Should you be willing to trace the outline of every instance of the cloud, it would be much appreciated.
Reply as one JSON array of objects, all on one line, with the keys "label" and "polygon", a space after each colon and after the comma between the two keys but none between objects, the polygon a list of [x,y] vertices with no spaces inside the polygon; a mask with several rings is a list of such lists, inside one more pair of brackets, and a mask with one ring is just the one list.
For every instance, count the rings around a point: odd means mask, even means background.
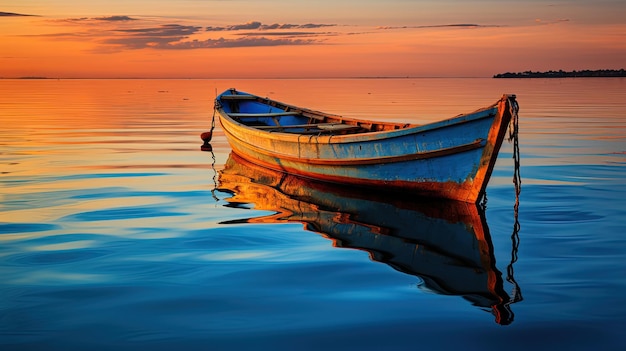
[{"label": "cloud", "polygon": [[297,24],[280,24],[276,23],[268,25],[263,24],[257,21],[252,21],[247,23],[241,24],[232,25],[221,27],[216,27],[210,26],[206,27],[206,31],[210,32],[213,31],[227,31],[250,30],[265,30],[288,29],[313,29],[325,27],[336,26],[335,24],[315,24],[311,23],[299,25]]},{"label": "cloud", "polygon": [[119,21],[133,21],[138,20],[127,16],[121,16],[117,15],[119,16],[113,16],[97,17],[93,18],[94,20],[105,21],[114,21],[112,22]]},{"label": "cloud", "polygon": [[88,22],[125,22],[134,21],[138,20],[138,19],[123,15],[115,15],[113,16],[92,17],[72,18],[61,20],[61,22],[75,22],[79,23]]},{"label": "cloud", "polygon": [[391,27],[393,26],[380,26],[376,28],[379,29],[384,30],[391,29],[410,29],[433,28],[444,28],[448,27],[453,28],[485,28],[502,27],[499,25],[485,25],[466,23],[461,23],[459,24],[447,24],[431,25],[409,26]]},{"label": "cloud", "polygon": [[562,19],[552,20],[548,21],[544,20],[537,18],[539,19],[535,19],[535,23],[541,25],[552,25],[567,22],[569,22],[569,19]]},{"label": "cloud", "polygon": [[178,43],[192,35],[202,30],[202,27],[181,25],[177,24],[169,24],[154,27],[123,29],[118,29],[114,31],[117,35],[109,39],[105,39],[102,43],[106,44],[119,46],[120,48],[131,49],[154,48],[167,48]]},{"label": "cloud", "polygon": [[156,37],[181,37],[191,35],[195,33],[200,31],[203,27],[183,25],[173,24],[160,25],[162,26],[143,28],[121,29],[116,30],[117,32],[128,33],[139,36]]},{"label": "cloud", "polygon": [[306,40],[302,39],[282,38],[272,39],[258,36],[232,39],[221,38],[217,39],[195,40],[188,40],[192,35],[202,31],[202,27],[194,26],[187,26],[175,24],[168,24],[155,27],[124,29],[119,29],[115,31],[119,35],[102,41],[103,44],[116,46],[119,50],[128,49],[144,49],[148,48],[155,49],[175,50],[217,48],[253,47],[295,45],[309,45],[317,43],[311,39]]},{"label": "cloud", "polygon": [[[264,37],[273,37],[292,38],[301,37],[299,38],[306,37],[322,37],[335,36],[339,34],[332,32],[263,32],[262,35]],[[241,33],[233,34],[236,36],[259,37],[259,32],[245,32]]]},{"label": "cloud", "polygon": [[0,12],[0,17],[19,17],[32,16],[36,16],[38,15],[22,14],[16,13],[4,12]]},{"label": "cloud", "polygon": [[107,39],[106,43],[116,45],[126,49],[142,49],[149,48],[153,49],[174,50],[200,49],[219,48],[254,47],[284,46],[287,45],[308,45],[316,43],[312,40],[294,39],[272,39],[263,37],[228,39],[223,38],[215,39],[198,40],[182,41],[177,38],[165,37],[137,38],[139,37],[128,37],[122,38]]},{"label": "cloud", "polygon": [[159,47],[162,49],[188,49],[211,48],[225,48],[248,47],[260,47],[304,45],[309,45],[317,43],[313,40],[293,39],[288,39],[284,38],[280,39],[271,39],[263,37],[246,38],[228,39],[221,38],[217,39],[197,40],[175,43],[171,43],[163,47]]},{"label": "cloud", "polygon": [[[172,23],[168,24],[154,25],[139,18],[123,15],[113,16],[58,19],[50,22],[64,26],[63,32],[29,35],[24,35],[46,38],[54,38],[58,40],[85,41],[90,41],[96,44],[93,52],[106,53],[119,52],[125,50],[154,49],[167,50],[180,50],[222,48],[287,46],[321,44],[322,40],[311,37],[333,35],[337,33],[320,33],[309,29],[325,27],[335,25],[313,24],[279,24],[265,25],[258,21],[221,27],[207,27]],[[222,31],[228,31],[230,36],[206,38],[208,33]],[[71,30],[66,30],[69,24]]]}]

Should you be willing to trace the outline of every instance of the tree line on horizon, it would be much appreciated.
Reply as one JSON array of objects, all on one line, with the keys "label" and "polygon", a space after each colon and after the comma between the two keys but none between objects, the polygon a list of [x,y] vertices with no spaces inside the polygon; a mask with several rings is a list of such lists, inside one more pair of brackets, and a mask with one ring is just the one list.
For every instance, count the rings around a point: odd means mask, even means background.
[{"label": "tree line on horizon", "polygon": [[496,74],[492,78],[554,78],[577,77],[626,77],[626,70],[622,69],[617,70],[609,69],[604,69],[602,70],[583,70],[579,71],[575,70],[571,71],[565,71],[561,70],[557,71],[552,70],[544,72],[539,72],[528,71],[513,73],[509,72]]}]

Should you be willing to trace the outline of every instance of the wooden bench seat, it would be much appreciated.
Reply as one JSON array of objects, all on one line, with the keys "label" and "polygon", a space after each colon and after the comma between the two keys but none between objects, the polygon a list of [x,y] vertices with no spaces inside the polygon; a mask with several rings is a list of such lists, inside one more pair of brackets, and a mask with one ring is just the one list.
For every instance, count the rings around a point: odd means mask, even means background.
[{"label": "wooden bench seat", "polygon": [[250,117],[248,118],[270,117],[291,116],[300,115],[300,113],[295,111],[293,112],[289,112],[267,113],[228,113],[229,116],[239,118],[243,118]]},{"label": "wooden bench seat", "polygon": [[323,130],[332,131],[346,130],[351,129],[355,129],[360,128],[359,126],[346,124],[338,123],[327,123],[323,124],[318,124],[318,128]]},{"label": "wooden bench seat", "polygon": [[257,100],[258,98],[257,96],[251,95],[223,95],[219,98],[222,100]]},{"label": "wooden bench seat", "polygon": [[325,131],[342,131],[352,129],[359,129],[360,127],[355,125],[351,125],[339,123],[315,123],[313,124],[287,125],[283,126],[274,125],[270,126],[255,126],[254,128],[266,130],[269,129],[283,130],[284,129],[299,129],[297,128],[306,129],[317,129]]}]

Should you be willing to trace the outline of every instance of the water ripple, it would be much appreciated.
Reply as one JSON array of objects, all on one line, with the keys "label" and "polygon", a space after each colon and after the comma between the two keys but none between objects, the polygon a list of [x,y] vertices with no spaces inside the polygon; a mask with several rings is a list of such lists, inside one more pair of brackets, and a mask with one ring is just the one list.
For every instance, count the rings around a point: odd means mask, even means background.
[{"label": "water ripple", "polygon": [[49,252],[41,251],[43,252],[30,252],[18,255],[19,256],[12,261],[25,265],[55,265],[73,263],[99,258],[110,253],[111,252],[105,250],[85,249],[79,250],[65,250]]},{"label": "water ripple", "polygon": [[161,207],[155,206],[138,206],[134,207],[125,207],[113,209],[87,211],[67,216],[61,219],[64,221],[82,221],[86,222],[97,221],[120,220],[143,218],[179,216],[183,216],[186,214],[182,212],[176,212],[165,210]]},{"label": "water ripple", "polygon": [[52,231],[57,229],[60,227],[57,225],[45,223],[0,223],[0,234],[9,234],[26,233],[39,232]]}]

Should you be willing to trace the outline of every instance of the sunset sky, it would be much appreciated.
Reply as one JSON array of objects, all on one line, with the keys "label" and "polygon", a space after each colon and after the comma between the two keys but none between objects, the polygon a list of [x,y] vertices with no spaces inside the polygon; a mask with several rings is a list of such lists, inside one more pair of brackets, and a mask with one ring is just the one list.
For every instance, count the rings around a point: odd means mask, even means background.
[{"label": "sunset sky", "polygon": [[372,77],[487,77],[504,72],[599,69],[620,69],[626,67],[626,0],[521,1],[505,0],[319,0],[313,1],[291,0],[0,0],[0,78],[35,76],[70,78],[207,78]]}]

